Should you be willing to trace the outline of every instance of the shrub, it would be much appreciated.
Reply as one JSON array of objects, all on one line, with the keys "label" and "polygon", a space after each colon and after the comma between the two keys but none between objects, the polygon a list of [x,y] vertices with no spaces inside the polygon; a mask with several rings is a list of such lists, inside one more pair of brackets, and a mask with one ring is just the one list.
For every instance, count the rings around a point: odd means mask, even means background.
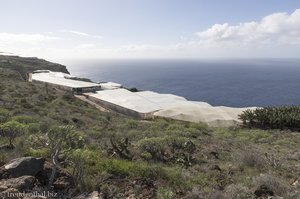
[{"label": "shrub", "polygon": [[132,129],[137,128],[138,124],[138,122],[136,120],[132,119],[128,119],[125,124],[125,128],[126,127],[130,129]]},{"label": "shrub", "polygon": [[240,199],[246,199],[251,198],[252,193],[251,193],[249,189],[241,184],[233,184],[228,186],[227,186],[225,190],[224,198],[229,199],[237,198]]},{"label": "shrub", "polygon": [[263,157],[259,151],[252,149],[244,149],[246,150],[242,150],[235,154],[235,155],[234,159],[242,166],[259,168],[260,169],[266,167],[267,163],[266,159]]},{"label": "shrub", "polygon": [[159,199],[173,199],[177,196],[176,195],[170,188],[159,187],[161,188],[158,188],[156,195],[156,198]]},{"label": "shrub", "polygon": [[119,189],[118,187],[114,185],[104,184],[102,186],[101,184],[100,190],[103,195],[104,198],[114,198],[114,196],[118,193]]},{"label": "shrub", "polygon": [[184,148],[184,144],[189,140],[185,139],[187,138],[170,136],[167,136],[163,137],[146,138],[138,142],[138,147],[141,151],[142,153],[146,153],[150,154],[153,160],[164,161],[166,161],[169,157],[172,154],[179,150]]},{"label": "shrub", "polygon": [[0,126],[0,136],[5,137],[8,139],[9,144],[9,148],[13,149],[14,147],[13,143],[16,137],[20,136],[25,130],[25,126],[22,124],[16,121],[9,121],[1,125]]},{"label": "shrub", "polygon": [[102,163],[103,169],[112,174],[117,176],[124,177],[129,176],[131,172],[133,169],[133,163],[129,161],[114,159],[108,159]]},{"label": "shrub", "polygon": [[30,149],[26,150],[25,154],[26,156],[41,157],[47,158],[49,153],[48,149],[36,149],[28,148]]},{"label": "shrub", "polygon": [[242,121],[245,126],[248,127],[252,128],[275,129],[287,129],[300,131],[300,106],[283,106],[281,107],[273,107],[259,108],[252,110],[247,110],[242,113],[239,117]]},{"label": "shrub", "polygon": [[275,195],[283,197],[287,196],[287,195],[290,191],[291,190],[287,183],[285,182],[281,179],[277,177],[273,176],[269,174],[265,174],[259,176],[254,179],[254,184],[259,188],[263,186],[267,188],[268,190],[272,191]]},{"label": "shrub", "polygon": [[179,164],[184,167],[188,168],[187,167],[191,166],[195,159],[193,155],[196,151],[196,145],[190,140],[184,137],[168,136],[162,137],[146,138],[139,141],[137,144],[141,157],[147,160],[151,160],[167,162],[171,162]]},{"label": "shrub", "polygon": [[36,123],[31,123],[26,125],[27,131],[27,132],[32,133],[36,133],[40,132],[41,126],[40,124]]},{"label": "shrub", "polygon": [[29,116],[25,115],[18,115],[20,116],[15,116],[10,119],[16,121],[17,121],[17,122],[25,124],[35,123],[36,121],[36,120]]},{"label": "shrub", "polygon": [[10,115],[8,110],[0,108],[0,123],[4,123],[5,122],[9,119]]}]

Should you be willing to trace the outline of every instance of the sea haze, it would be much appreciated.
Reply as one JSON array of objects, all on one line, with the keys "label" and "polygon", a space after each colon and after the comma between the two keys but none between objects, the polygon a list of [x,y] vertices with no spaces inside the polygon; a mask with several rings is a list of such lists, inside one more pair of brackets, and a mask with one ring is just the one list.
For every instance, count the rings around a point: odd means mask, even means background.
[{"label": "sea haze", "polygon": [[99,60],[69,61],[68,68],[73,75],[83,77],[87,77],[95,81],[111,81],[120,83],[129,88],[134,87],[143,90],[149,90],[164,93],[171,93],[182,96],[190,100],[200,101],[204,101],[214,105],[220,105],[236,107],[255,106],[290,105],[300,105],[300,59],[249,59],[231,60],[227,59],[225,60]]}]

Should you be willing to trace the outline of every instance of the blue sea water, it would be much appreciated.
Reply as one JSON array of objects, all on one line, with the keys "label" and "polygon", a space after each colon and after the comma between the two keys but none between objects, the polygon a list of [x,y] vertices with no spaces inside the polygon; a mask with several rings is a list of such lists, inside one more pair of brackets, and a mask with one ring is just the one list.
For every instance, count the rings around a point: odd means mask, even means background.
[{"label": "blue sea water", "polygon": [[231,60],[227,59],[221,60],[158,60],[120,60],[94,60],[70,61],[67,66],[71,74],[83,77],[88,77],[95,81],[111,81],[120,83],[127,87],[135,87],[142,90],[147,90],[156,91],[162,93],[171,93],[182,96],[190,100],[203,101],[207,102],[213,105],[221,105],[234,107],[257,106],[300,105],[300,59],[247,59]]}]

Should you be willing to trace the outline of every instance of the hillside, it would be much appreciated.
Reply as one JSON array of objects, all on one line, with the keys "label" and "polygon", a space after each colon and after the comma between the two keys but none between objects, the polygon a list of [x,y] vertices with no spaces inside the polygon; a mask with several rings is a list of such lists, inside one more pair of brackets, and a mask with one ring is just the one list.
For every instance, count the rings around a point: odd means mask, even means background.
[{"label": "hillside", "polygon": [[26,73],[31,72],[35,70],[50,70],[54,71],[59,72],[69,73],[66,67],[60,64],[52,63],[42,59],[40,59],[33,57],[26,57],[12,56],[0,55],[0,68],[7,68],[13,70],[18,71],[25,80],[26,76]]},{"label": "hillside", "polygon": [[[15,188],[15,192],[51,191],[59,193],[62,198],[88,198],[91,192],[98,198],[157,198],[161,199],[182,198],[190,199],[195,198],[266,198],[272,195],[296,199],[300,197],[300,186],[298,182],[300,175],[300,133],[286,130],[270,130],[250,129],[241,127],[231,128],[210,128],[203,124],[199,124],[161,119],[144,121],[132,119],[113,112],[102,112],[90,105],[76,98],[70,93],[42,85],[26,82],[22,77],[27,71],[39,69],[47,69],[67,72],[64,66],[31,58],[1,57],[0,60],[6,59],[11,61],[7,63],[0,63],[0,166],[4,165],[14,158],[29,156],[46,158],[46,162],[42,171],[33,176],[32,187],[22,188]],[[56,143],[62,143],[61,152],[57,159],[59,168],[55,176],[53,186],[49,186],[49,172],[54,168],[52,148]],[[0,167],[0,195],[8,191],[10,177],[6,175],[5,167]],[[11,147],[6,132],[14,132],[16,136]]]}]

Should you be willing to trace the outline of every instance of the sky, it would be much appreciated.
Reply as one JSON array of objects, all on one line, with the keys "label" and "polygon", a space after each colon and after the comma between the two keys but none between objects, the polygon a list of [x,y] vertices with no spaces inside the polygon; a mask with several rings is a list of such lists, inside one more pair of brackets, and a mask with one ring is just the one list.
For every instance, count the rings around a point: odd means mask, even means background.
[{"label": "sky", "polygon": [[131,58],[249,58],[300,58],[300,1],[295,0],[151,0],[0,0],[1,10],[0,15],[1,19],[0,26],[0,52],[17,54],[23,56],[32,56],[57,61],[71,59]]}]

